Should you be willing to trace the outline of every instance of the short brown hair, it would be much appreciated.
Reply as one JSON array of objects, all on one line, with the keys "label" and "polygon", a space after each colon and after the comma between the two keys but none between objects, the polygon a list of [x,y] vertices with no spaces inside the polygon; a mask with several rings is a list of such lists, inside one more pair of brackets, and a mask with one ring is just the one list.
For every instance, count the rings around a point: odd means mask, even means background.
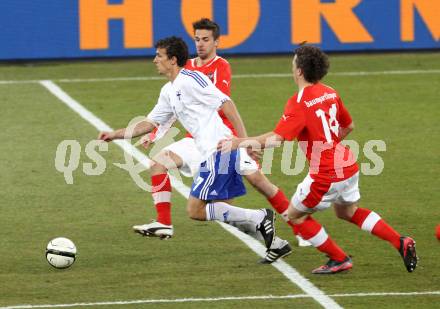
[{"label": "short brown hair", "polygon": [[168,37],[160,40],[155,43],[155,48],[165,48],[168,59],[171,59],[172,57],[176,57],[178,66],[180,67],[184,67],[187,61],[189,56],[188,52],[188,48],[186,44],[182,39],[178,37],[172,36],[173,37]]},{"label": "short brown hair", "polygon": [[329,67],[329,62],[328,57],[322,50],[317,47],[313,46],[301,46],[295,50],[296,60],[296,67],[302,70],[306,81],[311,83],[315,83],[319,81],[327,74]]},{"label": "short brown hair", "polygon": [[211,20],[207,18],[203,18],[197,21],[196,20],[193,24],[192,23],[194,32],[197,30],[208,30],[212,31],[213,36],[214,40],[217,40],[219,38],[220,34],[220,28],[218,24]]}]

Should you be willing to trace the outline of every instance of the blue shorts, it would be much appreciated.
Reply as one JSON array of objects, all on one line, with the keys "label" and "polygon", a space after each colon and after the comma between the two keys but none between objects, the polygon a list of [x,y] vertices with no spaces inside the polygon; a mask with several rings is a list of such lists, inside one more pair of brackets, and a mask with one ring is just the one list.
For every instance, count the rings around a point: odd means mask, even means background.
[{"label": "blue shorts", "polygon": [[196,178],[192,185],[190,195],[204,201],[221,200],[231,199],[246,194],[246,190],[242,180],[242,176],[237,173],[236,164],[239,164],[239,152],[235,150],[229,153],[224,153],[216,152],[200,165],[200,169]]}]

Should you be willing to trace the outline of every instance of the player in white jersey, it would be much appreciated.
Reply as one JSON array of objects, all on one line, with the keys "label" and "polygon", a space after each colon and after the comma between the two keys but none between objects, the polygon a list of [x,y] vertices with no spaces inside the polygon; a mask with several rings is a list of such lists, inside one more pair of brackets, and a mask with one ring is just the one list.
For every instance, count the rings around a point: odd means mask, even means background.
[{"label": "player in white jersey", "polygon": [[120,129],[110,132],[101,132],[98,138],[107,142],[117,139],[131,138],[144,135],[152,131],[159,125],[165,125],[176,118],[193,137],[202,159],[197,177],[192,186],[187,205],[187,210],[190,218],[197,220],[218,220],[235,226],[246,232],[259,234],[263,239],[268,250],[272,245],[275,237],[274,214],[271,209],[262,209],[258,210],[241,208],[222,202],[245,194],[245,189],[241,177],[235,169],[236,163],[239,159],[239,154],[236,150],[225,155],[217,151],[217,143],[231,135],[231,131],[222,121],[217,111],[221,106],[223,111],[236,128],[238,137],[246,137],[246,130],[234,104],[229,97],[216,88],[207,76],[197,72],[187,70],[183,68],[188,58],[188,49],[182,38],[170,37],[156,42],[156,56],[153,61],[157,68],[159,73],[166,76],[169,82],[163,86],[157,104],[145,119],[130,127]]},{"label": "player in white jersey", "polygon": [[[153,200],[157,215],[156,220],[150,223],[133,226],[134,231],[142,235],[160,237],[172,237],[174,233],[171,215],[171,197],[172,191],[168,171],[177,168],[184,176],[194,177],[197,172],[200,162],[200,154],[191,135],[187,133],[184,138],[176,141],[164,148],[152,158],[153,163],[150,170],[151,180],[152,185],[155,189],[152,193]],[[185,69],[201,72],[209,77],[215,86],[225,94],[230,96],[231,78],[231,67],[225,59],[217,55],[217,47],[219,43],[220,31],[218,24],[206,18],[202,18],[193,23],[195,45],[198,57],[190,59],[185,66]],[[289,202],[282,190],[270,182],[266,176],[261,172],[257,163],[247,155],[247,151],[241,148],[240,163],[240,174],[244,176],[249,183],[265,196],[274,209],[281,214],[284,220],[291,226],[293,225],[287,221],[287,210]],[[268,251],[265,258],[260,260],[261,263],[271,263],[291,253],[290,244],[284,240],[276,241],[276,245]],[[168,126],[160,126],[155,133],[143,138],[145,148],[162,137],[172,124],[171,120]],[[234,127],[220,109],[219,114],[225,124],[236,135]],[[311,245],[297,236],[300,246]]]}]

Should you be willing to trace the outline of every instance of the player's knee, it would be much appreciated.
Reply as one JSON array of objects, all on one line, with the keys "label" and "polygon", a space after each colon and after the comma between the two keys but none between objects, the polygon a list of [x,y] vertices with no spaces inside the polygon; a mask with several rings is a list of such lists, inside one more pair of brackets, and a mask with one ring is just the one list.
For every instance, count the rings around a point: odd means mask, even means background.
[{"label": "player's knee", "polygon": [[153,160],[155,163],[160,165],[159,168],[166,171],[173,169],[177,169],[177,168],[181,167],[182,163],[180,158],[176,157],[176,156],[172,151],[168,150],[163,150],[154,156]]},{"label": "player's knee", "polygon": [[352,218],[350,218],[348,217],[347,213],[346,213],[342,211],[336,211],[336,216],[340,219],[348,221]]},{"label": "player's knee", "polygon": [[196,214],[192,208],[191,207],[187,207],[187,214],[190,219],[196,220]]},{"label": "player's knee", "polygon": [[356,204],[343,204],[345,205],[339,204],[335,204],[334,207],[336,216],[340,219],[348,221],[352,221],[351,220],[357,208]]},{"label": "player's knee", "polygon": [[288,217],[290,222],[294,224],[300,224],[304,222],[308,215],[302,212],[301,212],[294,207],[293,204],[290,204],[288,210]]},{"label": "player's knee", "polygon": [[198,208],[191,205],[188,205],[186,211],[187,209],[187,214],[190,219],[202,221],[206,220],[206,219]]},{"label": "player's knee", "polygon": [[164,165],[160,163],[155,160],[153,160],[153,162],[150,168],[152,176],[153,175],[162,174],[167,173],[168,170],[167,169]]}]

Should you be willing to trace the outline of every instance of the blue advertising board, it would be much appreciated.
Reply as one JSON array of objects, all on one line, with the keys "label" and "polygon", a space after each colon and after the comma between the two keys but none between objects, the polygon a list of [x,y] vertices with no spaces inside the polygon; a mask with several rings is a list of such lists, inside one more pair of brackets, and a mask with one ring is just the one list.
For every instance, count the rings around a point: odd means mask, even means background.
[{"label": "blue advertising board", "polygon": [[[19,59],[45,59],[103,57],[151,56],[155,53],[154,42],[163,37],[174,35],[183,37],[188,43],[192,40],[192,22],[202,17],[211,18],[221,25],[220,54],[242,54],[289,53],[303,41],[318,45],[326,51],[355,51],[421,49],[440,49],[440,0],[37,0],[0,0],[0,60]],[[193,44],[189,44],[193,54]]]}]

